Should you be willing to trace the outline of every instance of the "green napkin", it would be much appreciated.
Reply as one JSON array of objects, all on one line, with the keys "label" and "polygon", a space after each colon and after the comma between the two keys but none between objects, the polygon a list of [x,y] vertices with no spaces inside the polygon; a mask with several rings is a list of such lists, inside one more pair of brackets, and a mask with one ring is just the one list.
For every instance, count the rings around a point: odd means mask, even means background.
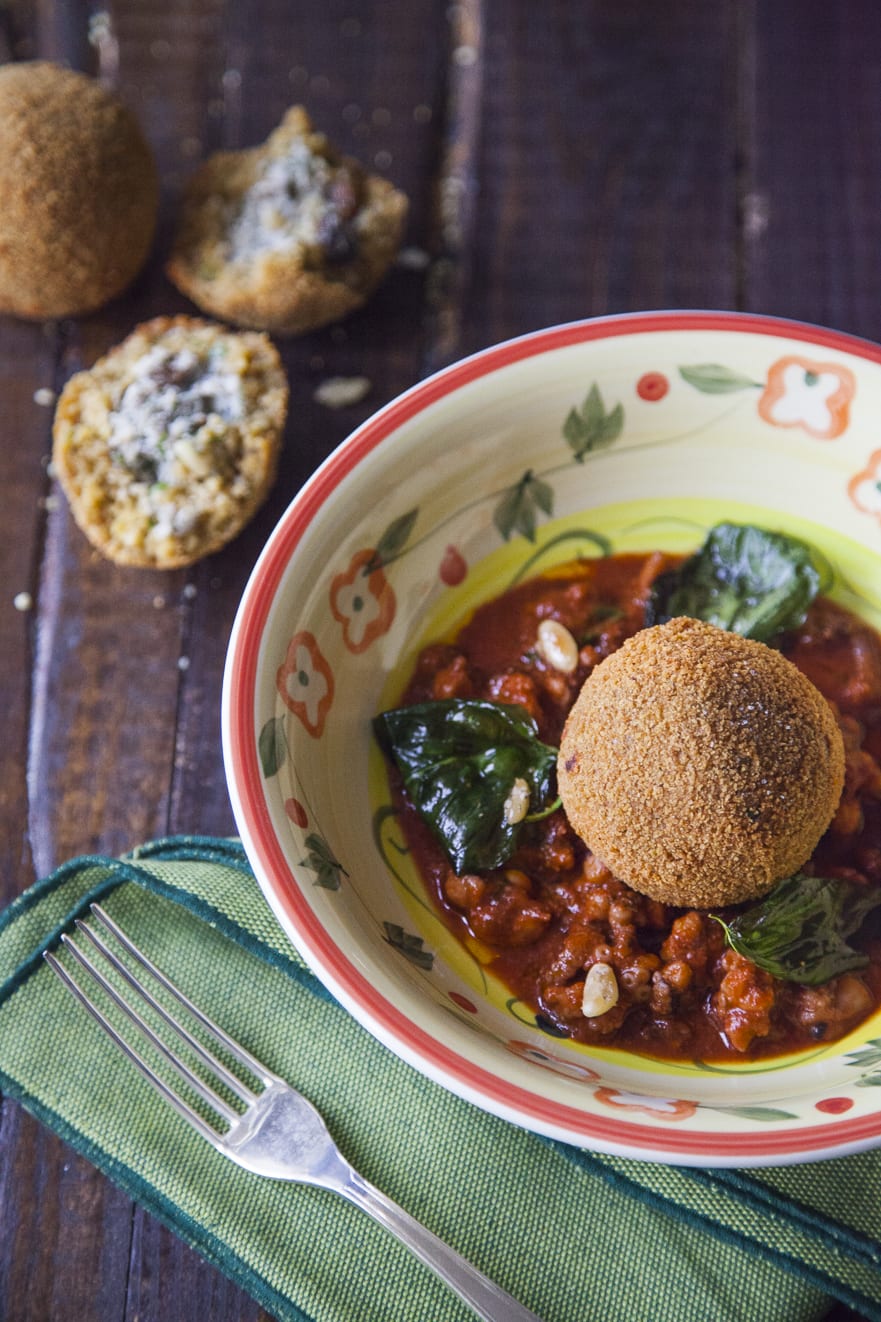
[{"label": "green napkin", "polygon": [[530,1134],[447,1093],[383,1048],[340,1007],[299,959],[275,921],[236,842],[178,837],[142,847],[125,860],[86,858],[69,863],[25,893],[0,917],[0,1085],[280,1319],[319,1322],[457,1322],[471,1314],[384,1230],[332,1192],[260,1179],[237,1168],[191,1132],[111,1044],[41,959],[42,952],[96,898],[175,981],[270,1067],[301,1089],[320,1108],[344,1153],[362,1173],[549,1322],[691,1322],[712,1317],[774,1322],[822,1318],[833,1295],[871,1318],[881,1319],[881,1152],[779,1170],[703,1172],[596,1155]]}]

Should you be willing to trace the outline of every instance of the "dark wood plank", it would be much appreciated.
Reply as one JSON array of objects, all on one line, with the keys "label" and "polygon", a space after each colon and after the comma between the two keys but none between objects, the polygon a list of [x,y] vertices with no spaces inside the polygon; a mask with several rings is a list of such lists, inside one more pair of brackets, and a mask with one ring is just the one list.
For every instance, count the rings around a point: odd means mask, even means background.
[{"label": "dark wood plank", "polygon": [[46,518],[44,501],[49,489],[46,467],[50,448],[51,408],[34,402],[35,392],[46,389],[54,397],[55,380],[53,335],[42,327],[0,321],[0,485],[4,493],[5,534],[0,545],[0,575],[4,587],[0,612],[0,708],[4,713],[6,755],[0,765],[0,837],[10,843],[0,862],[0,898],[8,903],[33,877],[28,824],[27,776],[32,655],[35,643],[39,564]]},{"label": "dark wood plank", "polygon": [[[47,329],[0,321],[0,475],[10,520],[0,550],[7,599],[0,613],[0,700],[4,705],[7,754],[0,769],[0,825],[10,843],[0,875],[3,899],[72,853],[88,849],[119,851],[165,830],[225,833],[233,829],[220,752],[219,703],[224,649],[241,591],[269,530],[303,481],[358,421],[431,368],[501,338],[573,317],[662,306],[748,307],[800,316],[873,335],[879,283],[881,19],[872,0],[806,1],[796,23],[783,0],[658,5],[649,0],[575,6],[565,0],[463,0],[448,7],[429,0],[255,0],[246,6],[229,0],[117,0],[99,7],[80,0],[13,0],[0,8],[0,58],[50,55],[97,71],[139,114],[159,160],[163,186],[162,222],[152,262],[131,292],[95,317]],[[433,254],[429,271],[397,268],[367,308],[341,325],[282,345],[293,401],[279,483],[261,514],[233,545],[187,573],[149,574],[114,569],[89,550],[45,476],[50,414],[33,396],[92,360],[147,316],[190,309],[162,275],[176,203],[187,172],[208,150],[257,144],[297,100],[341,147],[394,178],[411,196],[410,243]],[[182,1322],[198,1316],[254,1322],[264,1313],[11,1103],[0,1109],[0,1313],[11,1322]],[[314,401],[316,384],[333,375],[366,375],[373,388],[362,404],[333,413]],[[10,602],[17,591],[30,592],[36,609],[17,612]]]},{"label": "dark wood plank", "polygon": [[876,128],[881,120],[881,9],[870,0],[844,0],[833,6],[812,0],[800,6],[797,21],[785,0],[744,6],[744,21],[751,50],[752,71],[745,101],[747,139],[744,244],[744,297],[749,308],[803,319],[878,339],[881,272],[877,258],[881,236],[881,138]]},{"label": "dark wood plank", "polygon": [[737,138],[737,46],[733,5],[706,5],[697,0],[666,7],[630,0],[611,5],[573,6],[562,2],[538,6],[487,0],[477,35],[476,60],[482,70],[483,110],[476,174],[480,187],[466,239],[472,274],[462,313],[465,349],[560,321],[603,313],[676,306],[732,307],[736,302],[737,211],[734,166]]},{"label": "dark wood plank", "polygon": [[[182,575],[141,574],[116,569],[92,552],[73,524],[56,491],[32,532],[23,512],[33,508],[47,480],[43,468],[35,476],[28,469],[20,506],[21,535],[9,540],[10,581],[26,587],[24,570],[31,560],[36,610],[29,618],[30,640],[17,665],[4,666],[4,681],[23,686],[12,734],[22,746],[16,788],[17,833],[32,846],[35,871],[42,873],[73,853],[91,850],[118,852],[167,829],[180,672]],[[124,1316],[132,1233],[132,1205],[91,1168],[6,1101],[0,1147],[0,1176],[5,1194],[0,1243],[0,1313],[5,1317],[96,1320]],[[207,59],[204,41],[144,48],[136,59],[127,33],[116,27],[113,13],[96,28],[86,5],[41,6],[34,23],[33,51],[93,69],[139,112],[161,166],[166,198],[181,160],[180,141],[148,102],[158,85],[184,133],[205,117],[206,97],[200,80]],[[31,337],[35,347],[2,360],[15,379],[15,392],[4,391],[2,407],[13,409],[9,429],[45,459],[50,411],[27,427],[34,413],[33,390],[46,383],[46,351],[50,353],[49,383],[58,386],[72,371],[91,362],[145,317],[183,307],[160,273],[166,222],[149,269],[126,296],[93,317],[64,324],[46,337],[47,351],[39,348],[42,330],[3,325],[5,336]],[[156,23],[168,22],[173,6],[150,10]],[[30,757],[27,802],[19,784]],[[4,775],[14,776],[12,760],[4,762]]]},{"label": "dark wood plank", "polygon": [[[410,197],[409,242],[424,247],[430,238],[436,141],[442,119],[446,20],[432,0],[399,8],[371,2],[356,9],[339,0],[324,6],[320,22],[307,0],[296,3],[229,8],[224,36],[226,66],[218,82],[224,94],[223,141],[228,146],[254,145],[265,138],[291,103],[302,101],[317,124],[341,148],[393,179]],[[223,832],[233,828],[220,758],[219,712],[223,649],[246,579],[272,526],[311,471],[373,410],[419,378],[424,371],[424,274],[398,267],[364,310],[340,324],[279,345],[291,384],[290,420],[278,483],[262,513],[236,542],[190,575],[191,611],[186,643],[188,664],[184,677],[175,755],[171,824],[177,830]],[[365,376],[373,383],[369,396],[360,404],[333,412],[313,400],[317,384],[332,376]],[[251,39],[254,23],[259,23],[263,38],[258,46]]]},{"label": "dark wood plank", "polygon": [[[7,1322],[29,1319],[121,1318],[125,1307],[131,1225],[129,1201],[92,1167],[20,1108],[6,1104],[0,1122],[0,1204],[5,1210],[0,1226],[0,1315]],[[27,1215],[20,1214],[23,1202],[38,1194]]]},{"label": "dark wood plank", "polygon": [[[430,215],[432,139],[439,116],[444,36],[436,5],[412,5],[406,13],[389,13],[380,5],[362,5],[354,21],[349,5],[334,3],[316,24],[308,4],[230,10],[224,31],[225,66],[216,86],[224,113],[205,125],[206,138],[234,148],[261,142],[293,101],[306,103],[317,125],[343,148],[393,178],[411,198],[411,237],[423,243]],[[188,574],[183,653],[188,664],[182,676],[169,824],[172,830],[221,833],[233,830],[220,753],[219,715],[223,652],[243,586],[271,527],[310,472],[371,410],[417,379],[422,371],[421,327],[423,278],[397,269],[370,305],[346,323],[279,346],[291,382],[291,418],[279,481],[264,511],[234,544]],[[187,1319],[199,1314],[232,1319],[257,1317],[253,1303],[232,1289],[147,1216],[136,1211],[129,1314],[138,1318]],[[367,375],[373,384],[369,398],[359,406],[331,413],[313,400],[314,388],[324,377]],[[258,48],[250,38],[256,22],[264,35]]]},{"label": "dark wood plank", "polygon": [[[797,21],[783,0],[743,4],[739,18],[744,57],[741,90],[742,301],[746,309],[801,319],[877,339],[881,279],[877,259],[881,235],[881,139],[877,131],[881,113],[881,11],[869,0],[845,0],[833,7],[811,0],[800,6]],[[841,1304],[828,1313],[828,1322],[862,1322],[862,1316]]]}]

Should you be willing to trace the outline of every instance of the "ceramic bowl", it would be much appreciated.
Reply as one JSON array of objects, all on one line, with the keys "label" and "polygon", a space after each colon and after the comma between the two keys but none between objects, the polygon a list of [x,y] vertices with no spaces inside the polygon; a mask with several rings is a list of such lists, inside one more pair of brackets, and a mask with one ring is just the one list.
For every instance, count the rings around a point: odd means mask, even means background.
[{"label": "ceramic bowl", "polygon": [[878,1015],[844,1040],[781,1059],[728,1066],[667,1063],[580,1046],[554,1036],[446,931],[410,866],[390,803],[384,765],[371,737],[371,716],[394,702],[418,649],[518,577],[599,549],[689,551],[722,518],[790,531],[814,545],[832,566],[832,595],[881,628],[881,349],[839,333],[771,319],[723,313],[669,313],[607,318],[549,328],[485,350],[425,380],[367,420],[321,467],[288,507],[254,570],[235,623],[226,667],[223,708],[224,750],[236,820],[253,868],[277,918],[312,969],[357,1020],[411,1065],[478,1106],[552,1138],[610,1153],[703,1166],[778,1164],[841,1154],[881,1143],[881,1087],[881,1035]]}]

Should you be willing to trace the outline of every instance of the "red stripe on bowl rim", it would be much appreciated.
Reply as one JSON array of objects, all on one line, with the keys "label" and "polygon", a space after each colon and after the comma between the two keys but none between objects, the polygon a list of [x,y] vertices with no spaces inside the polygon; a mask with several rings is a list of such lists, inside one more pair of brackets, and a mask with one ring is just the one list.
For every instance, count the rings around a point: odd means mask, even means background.
[{"label": "red stripe on bowl rim", "polygon": [[285,567],[313,518],[340,481],[397,428],[431,404],[491,372],[537,355],[593,340],[666,331],[723,331],[792,339],[843,352],[881,365],[881,346],[844,333],[795,321],[737,312],[676,311],[630,314],[563,324],[494,345],[439,371],[380,409],[334,451],[298,493],[274,530],[247,584],[232,631],[222,690],[224,757],[235,816],[248,856],[280,922],[314,971],[361,1024],[410,1063],[478,1105],[552,1137],[622,1155],[705,1165],[778,1164],[858,1150],[881,1140],[881,1112],[792,1129],[779,1128],[755,1134],[696,1132],[670,1127],[654,1127],[611,1115],[607,1117],[549,1100],[491,1074],[419,1028],[370,984],[324,930],[300,892],[275,834],[264,796],[255,735],[255,699],[260,641]]}]

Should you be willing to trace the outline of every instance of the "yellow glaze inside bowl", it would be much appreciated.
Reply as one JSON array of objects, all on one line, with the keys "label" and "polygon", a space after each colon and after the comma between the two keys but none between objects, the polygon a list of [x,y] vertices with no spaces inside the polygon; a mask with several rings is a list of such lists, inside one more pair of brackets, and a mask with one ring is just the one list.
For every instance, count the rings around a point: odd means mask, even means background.
[{"label": "yellow glaze inside bowl", "polygon": [[[527,578],[553,572],[554,567],[606,553],[664,551],[687,554],[698,547],[711,527],[725,520],[784,532],[803,540],[816,551],[825,574],[821,590],[881,630],[881,581],[877,557],[853,540],[796,515],[783,516],[762,506],[725,501],[690,498],[636,501],[598,508],[547,523],[528,546],[520,540],[503,544],[470,570],[460,587],[446,591],[427,614],[419,633],[389,676],[380,698],[380,711],[397,705],[421,649],[430,643],[451,641],[479,605]],[[535,1015],[487,968],[493,953],[475,938],[463,945],[440,918],[391,819],[386,764],[376,749],[370,763],[370,791],[376,819],[384,824],[377,838],[415,930],[426,945],[461,979],[464,985],[498,1012],[495,1023],[510,1021],[510,1031],[536,1032]],[[845,1038],[829,1045],[771,1059],[718,1064],[677,1062],[627,1055],[627,1066],[645,1075],[766,1074],[836,1058],[881,1034],[881,1010]],[[598,1060],[621,1065],[622,1053],[616,1049],[585,1045],[542,1033],[534,1049],[549,1052],[563,1064]]]},{"label": "yellow glaze inside bowl", "polygon": [[389,804],[386,769],[370,733],[373,715],[395,704],[421,645],[454,632],[475,607],[525,575],[603,551],[692,550],[717,521],[749,522],[795,534],[826,560],[829,594],[881,629],[881,349],[816,327],[724,313],[660,313],[598,320],[537,332],[455,364],[394,401],[350,437],[290,504],[254,571],[233,629],[223,689],[224,752],[233,807],[252,864],[273,912],[317,974],[361,1023],[414,1066],[471,1101],[539,1132],[606,1151],[690,1164],[756,1164],[813,1159],[881,1143],[881,1023],[876,1016],[845,1041],[779,1060],[723,1067],[655,1061],[553,1038],[489,976],[479,944],[466,951],[436,915],[408,858]]}]

